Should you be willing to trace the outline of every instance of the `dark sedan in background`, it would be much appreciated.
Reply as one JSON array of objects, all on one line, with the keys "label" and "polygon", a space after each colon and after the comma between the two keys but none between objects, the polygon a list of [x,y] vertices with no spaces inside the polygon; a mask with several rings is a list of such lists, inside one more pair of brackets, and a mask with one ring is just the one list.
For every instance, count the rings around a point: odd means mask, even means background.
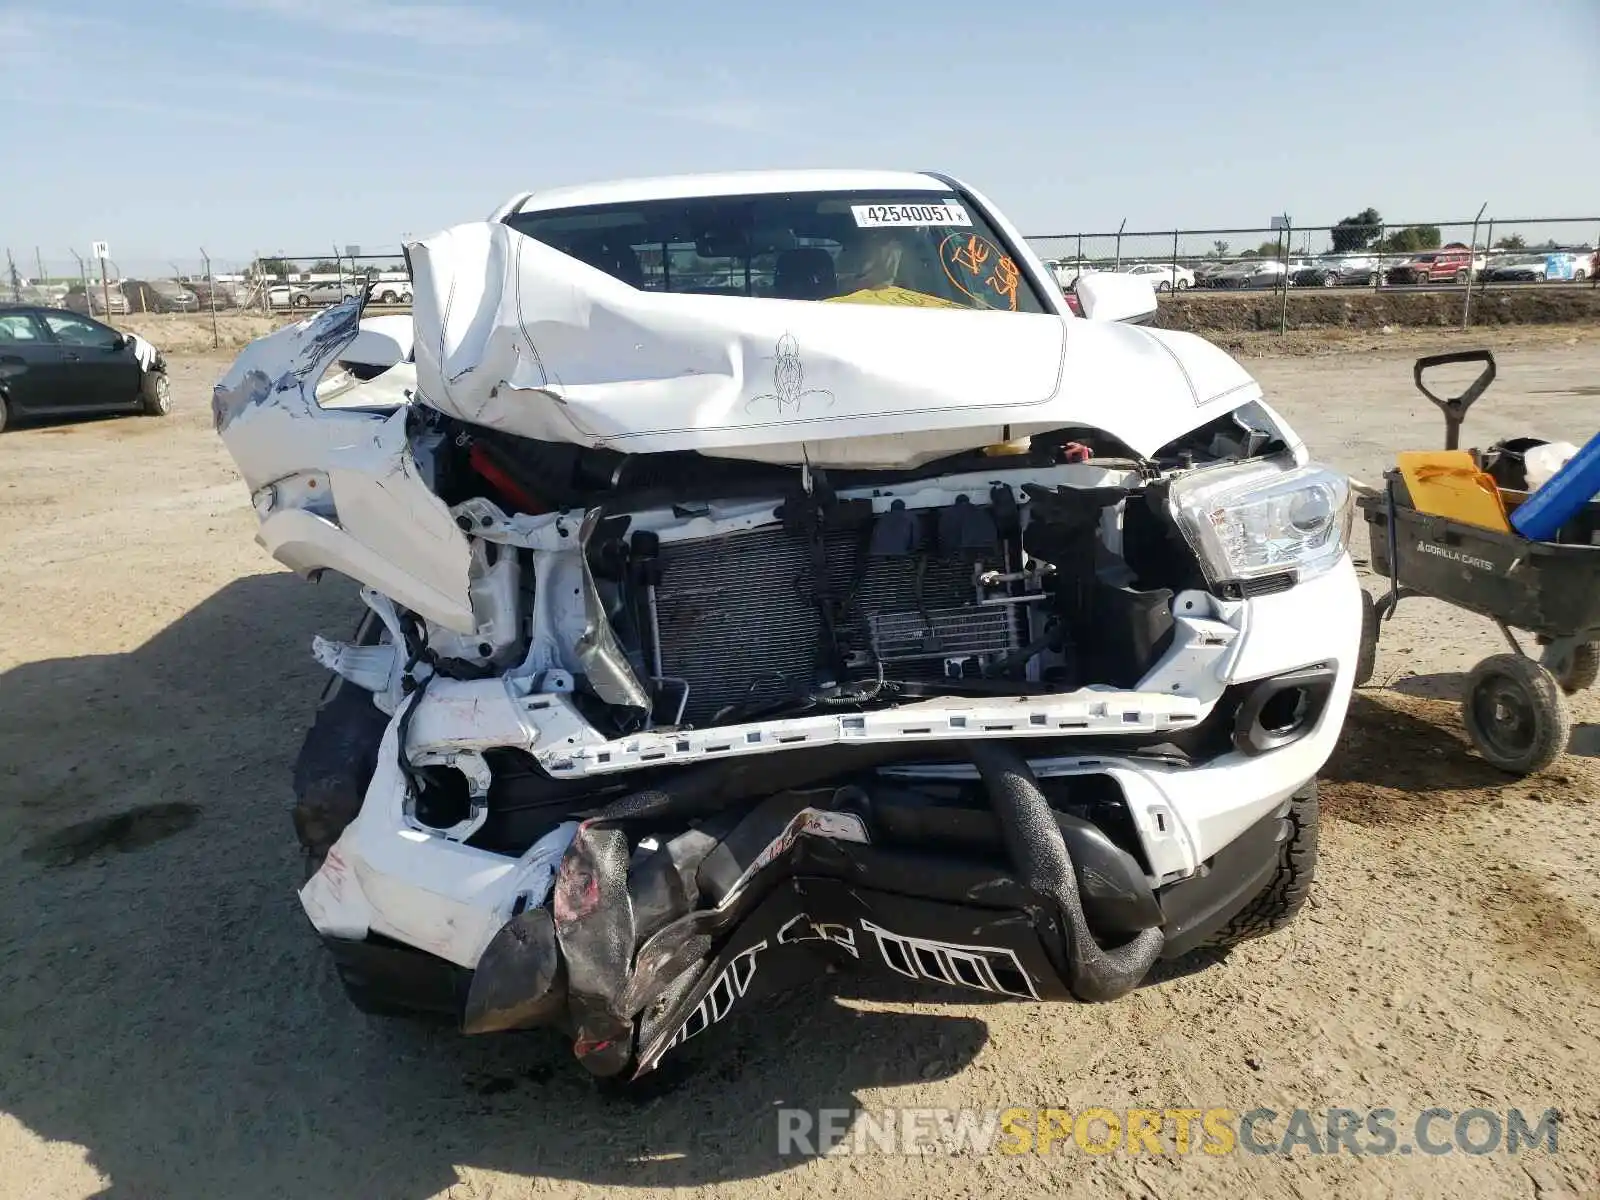
[{"label": "dark sedan in background", "polygon": [[0,304],[0,432],[14,417],[59,417],[117,411],[165,415],[171,410],[170,389],[164,361],[154,347],[136,335],[121,333],[87,316],[67,310],[42,306]]},{"label": "dark sedan in background", "polygon": [[1352,258],[1330,259],[1313,263],[1296,271],[1291,277],[1291,281],[1296,287],[1315,286],[1330,287],[1371,285],[1380,268],[1375,259]]}]

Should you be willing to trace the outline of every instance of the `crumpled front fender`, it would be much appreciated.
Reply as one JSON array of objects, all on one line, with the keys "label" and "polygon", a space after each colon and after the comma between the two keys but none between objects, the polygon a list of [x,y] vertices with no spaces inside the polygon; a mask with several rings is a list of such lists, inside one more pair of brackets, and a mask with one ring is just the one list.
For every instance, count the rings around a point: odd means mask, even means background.
[{"label": "crumpled front fender", "polygon": [[432,491],[412,451],[407,408],[389,414],[321,408],[316,399],[316,383],[359,331],[361,301],[352,299],[249,344],[215,387],[212,404],[214,425],[250,490],[261,525],[257,539],[281,562],[304,575],[328,568],[364,583],[441,626],[466,635],[477,630],[470,599],[470,547],[444,502]]}]

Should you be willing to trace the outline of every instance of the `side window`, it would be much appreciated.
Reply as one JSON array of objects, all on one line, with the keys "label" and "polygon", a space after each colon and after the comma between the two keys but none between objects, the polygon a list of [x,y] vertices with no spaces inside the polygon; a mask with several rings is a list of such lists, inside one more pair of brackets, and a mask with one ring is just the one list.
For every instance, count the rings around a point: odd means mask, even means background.
[{"label": "side window", "polygon": [[52,312],[44,314],[45,322],[58,341],[66,345],[111,349],[118,344],[119,336],[115,331],[81,317],[66,313]]},{"label": "side window", "polygon": [[35,344],[43,341],[43,337],[32,315],[24,312],[0,313],[0,344]]}]

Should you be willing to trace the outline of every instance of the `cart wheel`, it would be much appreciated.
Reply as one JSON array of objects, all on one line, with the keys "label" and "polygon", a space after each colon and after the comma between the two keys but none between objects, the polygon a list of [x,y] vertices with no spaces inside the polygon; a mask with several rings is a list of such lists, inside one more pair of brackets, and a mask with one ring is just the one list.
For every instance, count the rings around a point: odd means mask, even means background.
[{"label": "cart wheel", "polygon": [[1519,654],[1494,655],[1477,664],[1469,675],[1463,706],[1464,723],[1477,749],[1492,765],[1518,775],[1530,775],[1549,766],[1565,751],[1570,733],[1570,719],[1565,700],[1554,676],[1537,662]]},{"label": "cart wheel", "polygon": [[1363,686],[1369,682],[1374,674],[1377,645],[1379,638],[1379,621],[1376,603],[1371,594],[1363,590],[1361,594],[1362,614],[1360,640],[1353,684],[1358,687]]},{"label": "cart wheel", "polygon": [[[1540,659],[1555,677],[1562,690],[1570,695],[1592,687],[1600,677],[1600,643],[1583,643],[1578,646],[1564,662],[1558,663],[1548,661],[1548,653]],[[1548,646],[1551,640],[1542,636],[1537,640],[1541,646]]]}]

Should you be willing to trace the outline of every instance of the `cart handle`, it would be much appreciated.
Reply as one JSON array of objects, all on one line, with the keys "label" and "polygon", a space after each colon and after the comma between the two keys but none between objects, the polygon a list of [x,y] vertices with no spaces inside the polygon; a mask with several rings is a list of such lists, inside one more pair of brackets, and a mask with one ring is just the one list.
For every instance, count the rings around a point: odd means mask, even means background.
[{"label": "cart handle", "polygon": [[[1443,411],[1446,423],[1446,450],[1457,450],[1459,446],[1459,432],[1467,411],[1486,390],[1496,377],[1497,369],[1494,357],[1489,349],[1445,353],[1418,358],[1414,366],[1414,380],[1416,388]],[[1424,371],[1437,366],[1480,361],[1486,365],[1484,371],[1458,397],[1442,398],[1431,391],[1423,382]]]}]

